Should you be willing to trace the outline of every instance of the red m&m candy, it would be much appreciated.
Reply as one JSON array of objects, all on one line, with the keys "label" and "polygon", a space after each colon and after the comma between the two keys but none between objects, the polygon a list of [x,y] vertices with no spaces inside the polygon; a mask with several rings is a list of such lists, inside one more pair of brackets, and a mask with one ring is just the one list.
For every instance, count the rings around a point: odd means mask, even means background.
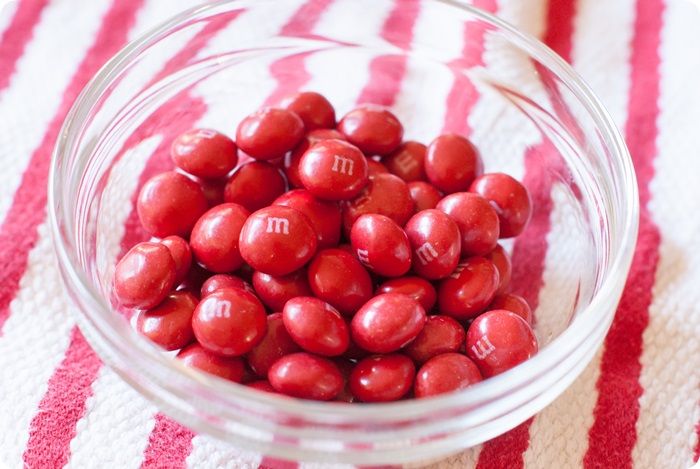
[{"label": "red m&m candy", "polygon": [[480,257],[472,257],[460,263],[449,277],[443,280],[438,289],[438,305],[441,313],[448,315],[461,320],[473,318],[486,308],[494,297],[499,282],[498,271],[492,262]]},{"label": "red m&m candy", "polygon": [[238,147],[253,158],[261,160],[272,160],[283,156],[287,152],[293,149],[301,140],[304,134],[304,124],[301,118],[295,113],[285,109],[275,108],[265,108],[250,115],[243,119],[237,128],[236,141]]},{"label": "red m&m candy", "polygon": [[348,200],[357,196],[367,183],[368,179],[368,170],[366,158],[357,148],[346,142],[339,140],[323,140],[312,145],[301,158],[299,165],[299,177],[302,184],[307,189],[315,196],[325,200]]},{"label": "red m&m candy", "polygon": [[210,129],[192,129],[178,136],[171,145],[171,156],[175,164],[184,171],[199,178],[208,179],[224,178],[235,166],[238,160],[237,147],[233,140],[218,132]]},{"label": "red m&m candy", "polygon": [[130,249],[118,263],[115,269],[113,283],[115,296],[122,305],[129,308],[148,309],[155,307],[164,299],[175,284],[176,276],[176,266],[168,248],[164,245],[159,243],[144,242],[136,245]]},{"label": "red m&m candy", "polygon": [[428,180],[438,189],[448,194],[467,190],[474,179],[483,173],[483,164],[477,150],[466,138],[453,134],[446,134],[438,137],[429,144],[425,160],[425,169]]},{"label": "red m&m candy", "polygon": [[345,135],[349,142],[356,146],[367,155],[387,155],[396,149],[401,142],[403,135],[403,128],[397,117],[383,107],[371,105],[365,105],[354,110],[345,115],[338,124],[338,129]]},{"label": "red m&m candy", "polygon": [[307,131],[310,131],[321,128],[331,128],[335,127],[335,110],[329,101],[322,95],[315,92],[308,91],[304,92],[300,92],[286,98],[280,103],[280,107],[296,113],[302,120]]},{"label": "red m&m candy", "polygon": [[205,213],[199,220],[192,231],[190,243],[195,259],[203,266],[212,272],[221,273],[229,272],[237,269],[243,264],[239,244],[239,237],[242,229],[249,215],[248,211],[240,205],[232,203],[217,205]]},{"label": "red m&m candy", "polygon": [[369,214],[360,216],[355,222],[351,231],[351,243],[357,257],[369,269],[380,275],[388,277],[396,277],[404,274],[411,268],[411,247],[404,231],[392,220],[386,216],[375,214]]},{"label": "red m&m candy", "polygon": [[412,270],[422,277],[433,280],[447,277],[454,269],[459,261],[460,253],[460,236],[458,227],[452,219],[441,211],[432,209],[420,212],[413,216],[405,226],[405,231],[408,236],[413,252]]}]

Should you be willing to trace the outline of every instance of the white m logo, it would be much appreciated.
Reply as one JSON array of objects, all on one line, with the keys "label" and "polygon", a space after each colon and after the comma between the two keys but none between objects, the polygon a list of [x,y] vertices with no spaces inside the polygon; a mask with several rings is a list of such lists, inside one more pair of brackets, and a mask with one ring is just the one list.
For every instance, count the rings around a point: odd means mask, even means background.
[{"label": "white m logo", "polygon": [[483,335],[475,344],[471,346],[471,349],[478,359],[482,360],[492,353],[495,349],[495,346],[491,343],[486,335]]},{"label": "white m logo", "polygon": [[230,318],[232,305],[229,300],[222,300],[218,301],[209,301],[204,304],[204,308],[203,315],[205,319],[222,318]]},{"label": "white m logo", "polygon": [[422,265],[426,265],[428,263],[432,261],[438,256],[438,252],[435,249],[430,243],[426,242],[415,251]]},{"label": "white m logo", "polygon": [[416,161],[409,153],[402,153],[396,157],[395,161],[396,163],[402,171],[408,171],[416,167],[418,163]]},{"label": "white m logo", "polygon": [[352,159],[338,155],[334,155],[334,162],[331,170],[335,172],[339,172],[345,174],[352,175],[353,171],[354,163]]},{"label": "white m logo", "polygon": [[266,233],[279,233],[287,235],[289,234],[289,220],[285,218],[272,217],[268,217],[267,222]]},{"label": "white m logo", "polygon": [[369,261],[368,252],[367,250],[359,249],[357,249],[357,256],[361,263],[366,264],[364,265],[369,265]]}]

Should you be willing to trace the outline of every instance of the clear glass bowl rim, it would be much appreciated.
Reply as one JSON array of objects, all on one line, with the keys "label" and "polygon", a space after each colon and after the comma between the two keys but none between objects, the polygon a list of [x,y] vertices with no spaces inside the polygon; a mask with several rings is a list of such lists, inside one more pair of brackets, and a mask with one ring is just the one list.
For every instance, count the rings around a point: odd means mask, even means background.
[{"label": "clear glass bowl rim", "polygon": [[[570,355],[603,321],[610,320],[611,315],[585,313],[611,307],[617,303],[631,262],[637,235],[639,211],[637,187],[633,165],[624,141],[610,116],[598,98],[573,68],[546,45],[497,17],[470,5],[465,0],[421,0],[430,3],[440,3],[459,9],[507,34],[508,39],[545,66],[565,84],[593,119],[606,148],[612,153],[619,181],[625,189],[618,224],[617,245],[611,244],[612,259],[599,289],[586,309],[557,337],[534,357],[509,371],[459,392],[427,399],[402,401],[393,403],[350,405],[291,399],[257,391],[197,372],[195,384],[192,371],[168,357],[135,333],[109,306],[98,290],[94,288],[80,265],[74,240],[61,226],[72,226],[74,214],[63,204],[59,204],[64,181],[59,167],[63,157],[71,155],[79,140],[84,122],[97,98],[109,89],[110,83],[136,58],[151,45],[183,23],[208,16],[214,11],[228,5],[239,7],[251,4],[251,0],[221,0],[188,9],[168,20],[127,45],[103,66],[83,90],[66,117],[53,152],[49,178],[48,197],[49,216],[55,251],[64,281],[72,287],[72,293],[79,296],[83,305],[93,313],[84,315],[104,337],[119,337],[122,347],[119,353],[138,354],[142,366],[165,367],[179,380],[185,380],[193,387],[200,387],[221,399],[254,403],[301,415],[321,413],[348,422],[360,422],[375,418],[379,410],[383,419],[398,419],[444,411],[469,402],[482,401],[485,396],[500,396],[507,389],[516,389],[526,386],[530,380]],[[182,392],[178,397],[187,400]],[[178,394],[174,386],[169,389]]]}]

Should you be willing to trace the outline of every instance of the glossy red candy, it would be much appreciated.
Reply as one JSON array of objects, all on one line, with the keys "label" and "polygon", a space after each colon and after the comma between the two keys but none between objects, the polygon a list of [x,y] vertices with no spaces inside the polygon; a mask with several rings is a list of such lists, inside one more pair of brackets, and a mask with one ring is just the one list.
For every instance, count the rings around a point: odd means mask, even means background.
[{"label": "glossy red candy", "polygon": [[387,293],[376,296],[363,305],[354,316],[351,323],[352,340],[358,345],[368,351],[376,353],[388,353],[396,351],[403,347],[416,338],[423,328],[426,321],[426,312],[419,303],[408,296],[396,293]]},{"label": "glossy red candy", "polygon": [[415,273],[427,279],[433,280],[446,277],[452,273],[459,262],[460,252],[460,234],[456,223],[448,216],[442,212],[434,209],[429,209],[418,213],[409,220],[405,227],[405,231],[410,241],[413,253],[412,267]]},{"label": "glossy red candy", "polygon": [[299,176],[299,163],[303,155],[313,144],[323,140],[332,139],[345,140],[345,137],[338,131],[334,129],[317,129],[307,133],[300,143],[297,145],[293,151],[286,155],[283,164],[283,168],[291,187],[302,188],[303,185]]},{"label": "glossy red candy", "polygon": [[201,345],[210,352],[224,356],[240,356],[248,352],[263,339],[267,330],[267,325],[265,309],[258,299],[251,293],[242,289],[231,288],[217,290],[202,299],[195,310],[192,323],[195,336]]},{"label": "glossy red candy", "polygon": [[474,179],[483,173],[483,164],[477,150],[470,141],[463,137],[455,134],[444,134],[432,141],[428,147],[425,162],[425,169],[428,180],[438,189],[447,194],[467,190]]},{"label": "glossy red candy", "polygon": [[416,338],[404,348],[404,353],[411,358],[417,363],[423,363],[435,356],[449,352],[459,352],[464,342],[466,337],[464,328],[455,320],[447,316],[438,315],[434,316],[429,316],[424,327]]},{"label": "glossy red candy", "polygon": [[246,356],[247,361],[250,367],[258,376],[267,377],[269,370],[275,362],[284,356],[301,350],[289,334],[284,326],[282,313],[275,313],[267,316],[267,332],[262,341],[253,348]]},{"label": "glossy red candy", "polygon": [[389,172],[387,168],[380,162],[370,158],[367,159],[368,169],[368,174],[369,178],[372,178],[378,174],[388,174]]},{"label": "glossy red candy", "polygon": [[330,304],[337,309],[344,315],[352,315],[366,302],[371,298],[373,288],[371,279],[368,273],[357,259],[350,253],[345,250],[339,249],[326,249],[319,252],[310,263],[308,267],[308,280],[314,295]]},{"label": "glossy red candy", "polygon": [[493,310],[485,313],[476,318],[468,329],[466,343],[467,355],[475,362],[482,374],[486,378],[499,374],[521,363],[536,354],[538,350],[537,340],[532,329],[523,318],[512,312],[504,310]]},{"label": "glossy red candy", "polygon": [[458,192],[447,196],[440,201],[436,208],[450,216],[457,224],[460,231],[461,241],[461,256],[478,256],[487,254],[496,247],[499,236],[499,219],[497,213],[487,200],[477,194],[462,192]]},{"label": "glossy red candy", "polygon": [[195,368],[231,381],[239,383],[243,381],[245,370],[245,366],[243,360],[238,357],[223,357],[209,352],[200,345],[196,343],[185,348],[178,353],[177,358],[185,365],[191,368]]},{"label": "glossy red candy", "polygon": [[379,275],[387,277],[397,277],[405,274],[411,268],[411,247],[404,231],[392,220],[386,216],[375,214],[365,214],[356,220],[351,231],[351,244],[358,259],[368,268]]},{"label": "glossy red candy", "polygon": [[482,257],[472,257],[461,262],[450,276],[441,282],[438,289],[438,305],[440,312],[460,320],[473,318],[486,308],[494,297],[499,281],[498,272],[493,263]]},{"label": "glossy red candy", "polygon": [[396,175],[407,182],[416,181],[426,181],[426,175],[424,167],[424,163],[427,147],[421,143],[413,141],[406,141],[397,149],[392,153],[384,158],[382,162],[391,173]]},{"label": "glossy red candy", "polygon": [[381,284],[376,290],[375,294],[388,293],[398,293],[406,295],[419,302],[426,312],[432,310],[437,300],[437,294],[433,285],[423,278],[414,276],[400,277],[402,278],[391,279]]},{"label": "glossy red candy", "polygon": [[178,284],[184,280],[190,269],[192,261],[192,256],[189,244],[182,238],[178,236],[170,236],[161,240],[161,244],[165,245],[169,250],[172,257],[175,263],[175,283]]},{"label": "glossy red candy", "polygon": [[479,194],[492,203],[499,217],[500,223],[500,238],[508,238],[519,235],[525,228],[531,217],[532,211],[531,199],[528,190],[518,181],[505,173],[489,173],[482,176],[473,181],[469,190]]},{"label": "glossy red candy", "polygon": [[210,277],[201,285],[201,299],[218,290],[226,288],[238,288],[246,290],[252,293],[254,293],[252,286],[240,278],[236,276],[228,274],[218,274]]},{"label": "glossy red candy", "polygon": [[239,244],[239,237],[242,229],[250,213],[243,206],[233,203],[227,203],[213,207],[202,216],[193,228],[190,240],[190,245],[195,259],[204,267],[213,272],[220,273],[229,272],[237,269],[243,264]]},{"label": "glossy red candy", "polygon": [[429,209],[434,209],[442,198],[442,194],[433,186],[429,183],[422,181],[415,181],[408,183],[408,187],[410,195],[415,205],[415,211],[418,212]]},{"label": "glossy red candy", "polygon": [[292,338],[300,347],[306,351],[324,356],[337,356],[342,354],[349,348],[349,331],[346,323],[338,311],[327,303],[316,298],[308,297],[299,297],[289,300],[284,307],[283,316],[284,325]]},{"label": "glossy red candy", "polygon": [[334,247],[338,244],[341,234],[341,210],[337,203],[319,199],[312,195],[309,191],[302,189],[287,192],[276,199],[272,204],[287,206],[295,209],[306,215],[315,231],[318,239],[318,248]]},{"label": "glossy red candy", "polygon": [[257,271],[253,275],[252,281],[254,289],[261,301],[273,311],[281,311],[284,307],[286,302],[293,298],[302,296],[311,296],[312,294],[307,278],[307,273],[305,269],[301,269],[284,276],[273,276]]},{"label": "glossy red candy", "polygon": [[354,223],[361,215],[373,213],[387,216],[396,222],[399,226],[403,226],[414,213],[414,204],[409,192],[408,187],[405,182],[396,176],[389,174],[376,174],[369,182],[366,188],[356,198],[345,205],[343,209],[343,224],[348,233]]},{"label": "glossy red candy", "polygon": [[330,102],[324,96],[315,92],[308,91],[297,93],[282,100],[280,107],[296,113],[302,120],[307,131],[310,131],[321,128],[334,128],[336,123],[335,111]]},{"label": "glossy red candy", "polygon": [[137,210],[140,221],[145,230],[152,235],[161,238],[172,235],[187,236],[198,219],[209,207],[200,185],[183,175],[175,172],[165,172],[148,180],[142,187],[137,200]]},{"label": "glossy red candy", "polygon": [[432,358],[426,362],[419,370],[416,376],[414,390],[416,398],[421,398],[428,397],[460,390],[482,381],[482,376],[477,366],[467,357],[458,353],[445,353]]},{"label": "glossy red candy", "polygon": [[301,118],[295,113],[285,109],[275,108],[265,108],[248,116],[241,121],[236,131],[236,142],[239,148],[252,157],[261,160],[272,160],[284,156],[286,152],[290,151],[302,140],[304,133],[304,124]]},{"label": "glossy red candy", "polygon": [[317,245],[317,235],[307,217],[302,213],[292,208],[283,206],[270,206],[257,211],[250,216],[244,225],[240,235],[239,247],[243,259],[256,270],[275,276],[282,276],[299,269],[311,259],[316,251]]},{"label": "glossy red candy", "polygon": [[490,310],[495,310],[499,309],[511,311],[521,317],[531,326],[533,321],[532,311],[526,300],[521,296],[513,294],[500,294],[495,296],[488,308]]},{"label": "glossy red candy", "polygon": [[190,292],[184,291],[171,292],[157,307],[139,313],[136,322],[136,329],[143,335],[166,350],[177,350],[192,342],[194,338],[191,323],[193,312],[198,302],[197,298]]},{"label": "glossy red candy", "polygon": [[210,207],[220,204],[224,202],[224,193],[227,180],[225,179],[216,179],[206,180],[200,179],[198,182]]},{"label": "glossy red candy", "polygon": [[357,364],[350,374],[349,383],[352,394],[358,399],[364,402],[386,402],[399,400],[409,392],[412,386],[415,375],[415,367],[411,359],[401,354],[389,354],[391,355],[374,356],[363,359]]},{"label": "glossy red candy", "polygon": [[303,352],[283,356],[272,366],[268,373],[268,379],[273,388],[279,392],[294,397],[325,401],[334,399],[341,391],[344,385],[344,379],[336,364],[328,359]]},{"label": "glossy red candy", "polygon": [[403,127],[394,114],[382,107],[373,105],[365,105],[349,112],[342,118],[338,125],[338,129],[345,135],[349,142],[356,146],[367,155],[386,155],[394,151],[400,145],[403,135]]},{"label": "glossy red candy", "polygon": [[274,200],[286,191],[286,183],[281,171],[268,162],[253,161],[237,168],[228,181],[224,190],[224,201],[241,205],[251,212],[270,205]]},{"label": "glossy red candy", "polygon": [[260,380],[245,384],[251,388],[253,388],[260,391],[272,393],[277,394],[277,392],[271,385],[267,379],[263,380]]},{"label": "glossy red candy", "polygon": [[312,145],[301,158],[299,165],[299,177],[303,185],[307,189],[315,196],[325,200],[348,200],[357,196],[367,184],[368,178],[367,159],[356,147],[342,140],[322,140]]},{"label": "glossy red candy", "polygon": [[149,309],[158,305],[168,294],[174,286],[176,277],[176,266],[168,248],[161,243],[143,242],[132,247],[116,265],[113,282],[114,293],[120,304],[128,308]]},{"label": "glossy red candy", "polygon": [[499,244],[488,255],[482,256],[494,263],[499,273],[499,285],[496,293],[501,293],[505,292],[511,282],[512,266],[510,257],[503,247]]},{"label": "glossy red candy", "polygon": [[171,156],[176,166],[190,174],[203,179],[215,179],[225,177],[236,165],[238,160],[237,147],[233,140],[223,134],[211,129],[192,129],[178,136],[171,145]]}]

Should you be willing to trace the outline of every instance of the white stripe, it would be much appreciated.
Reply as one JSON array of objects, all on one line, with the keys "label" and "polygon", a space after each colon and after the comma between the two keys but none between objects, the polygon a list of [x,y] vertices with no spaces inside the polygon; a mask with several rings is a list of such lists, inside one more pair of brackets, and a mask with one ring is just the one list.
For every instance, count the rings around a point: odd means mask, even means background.
[{"label": "white stripe", "polygon": [[157,409],[107,367],[102,367],[95,382],[92,386],[94,394],[86,401],[86,413],[76,424],[76,435],[70,443],[71,457],[65,469],[77,469],[103,467],[117,467],[125,469],[138,469],[142,463],[144,451],[155,422],[153,416]]},{"label": "white stripe", "polygon": [[[575,68],[588,82],[607,106],[618,126],[623,126],[626,120],[630,70],[629,58],[635,8],[635,0],[622,0],[605,4],[592,0],[578,1],[574,29],[572,60]],[[600,360],[603,353],[599,350],[582,374],[559,398],[537,415],[530,427],[530,445],[524,455],[525,467],[580,467],[588,445],[588,432],[593,422],[593,412],[598,396],[596,385],[600,372]],[[560,232],[556,212],[563,210],[555,197],[552,218],[552,232],[548,237],[549,248],[544,275],[545,285],[540,295],[540,306],[537,322],[542,322],[542,312],[548,309],[552,312],[544,317],[544,324],[538,324],[539,333],[542,329],[557,330],[564,325],[556,320],[556,302],[560,300],[557,288],[560,283],[558,271],[562,271],[561,258],[557,260],[552,251],[565,242]]]},{"label": "white stripe", "polygon": [[[51,2],[44,11],[32,38],[18,62],[16,70],[10,80],[9,87],[0,93],[0,160],[4,163],[0,174],[0,221],[4,220],[13,200],[12,196],[19,186],[21,178],[29,159],[44,137],[49,123],[54,117],[63,98],[63,94],[99,27],[103,15],[112,2],[105,0],[89,1],[80,8],[81,20],[75,22],[76,8],[71,2]],[[51,78],[47,80],[47,72]]]},{"label": "white stripe", "polygon": [[6,3],[0,1],[0,36],[4,33],[7,27],[8,27],[14,16],[19,4],[19,1],[10,1]]},{"label": "white stripe", "polygon": [[695,428],[700,400],[700,280],[700,252],[698,248],[700,219],[697,215],[700,186],[697,181],[700,165],[697,155],[700,141],[697,125],[700,120],[700,91],[693,80],[700,72],[700,55],[682,53],[689,44],[697,44],[700,39],[698,6],[688,2],[667,2],[660,47],[661,71],[657,146],[659,153],[655,161],[656,174],[650,185],[652,197],[648,207],[661,233],[660,258],[649,312],[650,320],[643,336],[642,370],[640,380],[644,392],[640,399],[640,413],[636,427],[638,436],[632,459],[637,467],[690,467],[697,437]]},{"label": "white stripe", "polygon": [[198,436],[193,437],[192,444],[192,451],[186,460],[187,467],[193,469],[257,469],[262,458],[261,455],[245,452],[228,444],[210,437]]}]

